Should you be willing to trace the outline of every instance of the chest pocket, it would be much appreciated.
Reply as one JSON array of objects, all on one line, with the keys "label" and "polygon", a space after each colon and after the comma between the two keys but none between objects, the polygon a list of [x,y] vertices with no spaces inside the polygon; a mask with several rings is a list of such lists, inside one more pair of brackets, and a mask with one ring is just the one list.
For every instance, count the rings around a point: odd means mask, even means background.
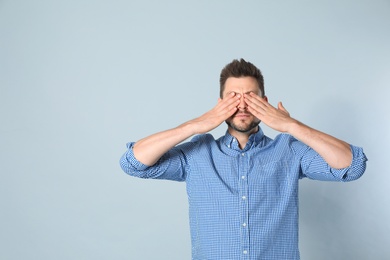
[{"label": "chest pocket", "polygon": [[278,161],[276,162],[272,162],[262,165],[253,168],[251,173],[249,177],[249,185],[252,186],[254,192],[266,196],[278,196],[284,194],[293,192],[297,192],[297,183],[298,179],[296,178],[294,173],[295,171],[292,162],[286,161]]}]

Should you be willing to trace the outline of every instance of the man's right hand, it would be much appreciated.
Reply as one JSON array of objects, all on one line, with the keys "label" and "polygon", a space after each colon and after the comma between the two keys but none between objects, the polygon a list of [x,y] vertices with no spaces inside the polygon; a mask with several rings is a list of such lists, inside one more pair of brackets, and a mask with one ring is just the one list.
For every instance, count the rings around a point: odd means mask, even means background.
[{"label": "man's right hand", "polygon": [[216,106],[212,109],[201,116],[192,120],[186,123],[192,125],[195,134],[199,134],[206,133],[214,129],[230,117],[237,111],[237,107],[240,102],[240,95],[233,92],[227,96],[223,99],[219,98]]},{"label": "man's right hand", "polygon": [[134,156],[142,163],[150,166],[156,163],[162,155],[175,146],[195,134],[207,133],[217,127],[237,111],[237,107],[240,102],[240,94],[231,93],[223,99],[219,99],[217,105],[212,109],[201,116],[185,123],[175,128],[154,134],[148,137],[142,139],[135,143],[133,147]]}]

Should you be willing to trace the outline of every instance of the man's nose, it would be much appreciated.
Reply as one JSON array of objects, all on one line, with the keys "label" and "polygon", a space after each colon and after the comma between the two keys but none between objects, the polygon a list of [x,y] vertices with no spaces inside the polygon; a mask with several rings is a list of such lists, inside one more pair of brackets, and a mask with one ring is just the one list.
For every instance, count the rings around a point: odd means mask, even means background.
[{"label": "man's nose", "polygon": [[247,104],[245,102],[243,94],[241,94],[240,101],[239,106],[238,104],[238,109],[245,110],[246,110],[247,106]]}]

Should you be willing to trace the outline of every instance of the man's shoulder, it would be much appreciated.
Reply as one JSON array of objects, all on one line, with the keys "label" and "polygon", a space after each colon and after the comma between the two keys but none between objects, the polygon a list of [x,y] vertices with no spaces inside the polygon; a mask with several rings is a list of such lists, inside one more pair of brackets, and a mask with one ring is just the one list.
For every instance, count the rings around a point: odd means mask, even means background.
[{"label": "man's shoulder", "polygon": [[202,144],[203,143],[216,142],[216,141],[213,135],[209,133],[204,133],[206,134],[200,134],[196,135],[192,138],[190,142]]},{"label": "man's shoulder", "polygon": [[299,141],[291,135],[287,133],[281,133],[276,136],[275,137],[272,141],[277,142],[292,142]]},{"label": "man's shoulder", "polygon": [[295,146],[305,146],[305,144],[304,144],[291,135],[286,133],[281,133],[277,135],[276,135],[273,139],[269,137],[265,136],[265,145],[280,148],[285,148]]},{"label": "man's shoulder", "polygon": [[300,154],[303,153],[309,149],[311,148],[302,142],[291,135],[286,133],[282,133],[277,135],[271,143],[274,148],[278,150],[289,150],[296,154]]},{"label": "man's shoulder", "polygon": [[173,148],[172,149],[174,150],[178,149],[186,153],[192,151],[199,151],[203,149],[211,149],[212,145],[213,147],[217,142],[211,134],[207,133],[205,134],[199,134],[194,136],[189,140],[184,141],[184,142]]}]

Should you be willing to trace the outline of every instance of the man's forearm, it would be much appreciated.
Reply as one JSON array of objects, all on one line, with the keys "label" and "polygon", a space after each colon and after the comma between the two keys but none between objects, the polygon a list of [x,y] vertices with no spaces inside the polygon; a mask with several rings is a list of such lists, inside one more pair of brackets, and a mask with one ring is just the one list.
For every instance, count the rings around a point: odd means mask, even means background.
[{"label": "man's forearm", "polygon": [[347,167],[351,164],[352,160],[352,154],[351,149],[349,144],[332,136],[309,127],[298,121],[294,120],[289,128],[287,132],[299,140],[307,145],[320,154],[323,159],[333,168],[341,169]]},{"label": "man's forearm", "polygon": [[178,144],[195,134],[193,131],[190,123],[185,123],[177,127],[161,132],[157,133],[142,139],[135,143],[133,147],[134,156],[142,163],[146,165],[151,166],[155,164],[166,152]]}]

